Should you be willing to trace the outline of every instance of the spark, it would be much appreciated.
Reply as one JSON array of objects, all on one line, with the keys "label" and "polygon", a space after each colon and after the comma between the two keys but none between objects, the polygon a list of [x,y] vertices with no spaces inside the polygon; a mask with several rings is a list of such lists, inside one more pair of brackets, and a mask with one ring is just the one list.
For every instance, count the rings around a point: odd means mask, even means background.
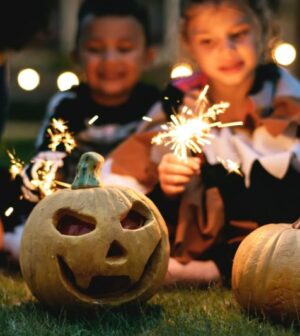
[{"label": "spark", "polygon": [[20,175],[24,167],[24,162],[18,158],[17,158],[16,154],[11,152],[8,150],[7,149],[7,153],[10,160],[11,165],[9,169],[9,171],[13,179],[15,179],[17,175]]},{"label": "spark", "polygon": [[8,217],[14,212],[14,208],[13,207],[9,207],[4,213],[5,216]]},{"label": "spark", "polygon": [[243,175],[241,171],[240,170],[240,164],[236,162],[229,159],[223,159],[219,157],[217,157],[217,159],[223,166],[228,172],[229,173],[235,173],[241,176]]},{"label": "spark", "polygon": [[38,169],[34,172],[33,177],[30,182],[39,190],[42,196],[46,196],[51,194],[60,188],[57,187],[60,186],[66,188],[70,188],[70,184],[69,184],[55,180],[56,175],[57,167],[53,161],[49,160],[40,160]]},{"label": "spark", "polygon": [[[39,160],[38,163],[33,161],[34,164],[31,173],[32,177],[30,181],[34,188],[38,190],[41,196],[49,195],[60,188],[70,188],[69,184],[55,180],[57,169],[57,164],[52,160]],[[72,135],[69,131],[65,121],[53,118],[47,132],[50,136],[51,140],[49,147],[53,152],[61,144],[63,144],[67,153],[70,154],[72,150],[77,146]],[[11,164],[9,171],[14,179],[17,175],[23,176],[24,172],[24,162],[17,158],[15,154],[9,151],[7,151]]]},{"label": "spark", "polygon": [[88,122],[89,125],[92,125],[99,117],[100,116],[96,115],[92,117]]},{"label": "spark", "polygon": [[[35,188],[39,190],[40,194],[43,196],[49,195],[58,189],[58,186],[65,188],[70,188],[70,184],[55,180],[56,170],[57,172],[57,167],[54,161],[50,160],[40,160],[34,172],[32,172],[32,178],[30,182]],[[24,162],[17,158],[15,154],[14,154],[9,151],[7,151],[9,157],[11,162],[11,167],[10,165],[9,171],[11,175],[14,179],[18,175],[22,176],[24,169]],[[8,217],[13,211],[13,207],[9,207],[4,214]],[[9,213],[7,216],[6,212]]]},{"label": "spark", "polygon": [[193,110],[184,105],[179,114],[174,113],[170,116],[171,120],[161,126],[162,131],[152,138],[152,144],[169,146],[173,152],[180,160],[185,161],[191,152],[196,153],[202,153],[204,146],[211,143],[211,139],[215,137],[211,132],[211,128],[217,128],[237,126],[242,125],[242,122],[223,123],[217,120],[217,116],[222,113],[229,107],[229,103],[223,102],[210,106],[206,95],[208,90],[208,86],[205,86],[197,99]]},{"label": "spark", "polygon": [[236,121],[238,122],[233,122],[223,123],[218,126],[220,128],[229,127],[238,126],[242,126],[243,124],[243,122],[241,121]]},{"label": "spark", "polygon": [[143,120],[147,122],[152,122],[152,118],[151,118],[147,116],[143,116],[142,119]]},{"label": "spark", "polygon": [[55,185],[58,185],[63,187],[69,189],[71,188],[71,184],[56,180],[54,180]]},{"label": "spark", "polygon": [[193,118],[189,119],[180,114],[176,115],[172,114],[171,117],[171,122],[164,124],[162,128],[164,131],[159,133],[152,139],[152,143],[157,145],[161,145],[170,146],[176,156],[183,161],[187,159],[189,151],[190,150],[195,153],[201,153],[203,145],[210,143],[209,139],[213,137],[209,132],[211,124],[204,122],[198,118]]},{"label": "spark", "polygon": [[57,119],[53,118],[51,123],[50,128],[47,129],[47,133],[49,134],[51,141],[49,145],[47,146],[53,151],[55,151],[60,144],[63,144],[67,153],[71,153],[72,150],[76,147],[76,143],[74,138],[72,134],[68,131],[68,127],[66,124],[66,122],[61,119]]},{"label": "spark", "polygon": [[50,161],[45,160],[41,160],[39,168],[36,171],[33,178],[30,182],[39,190],[42,195],[49,195],[53,193],[55,189],[54,186],[54,182],[56,170],[55,171],[52,169],[54,163]]},{"label": "spark", "polygon": [[53,118],[50,126],[54,129],[60,132],[61,133],[63,133],[67,131],[68,127],[66,126],[66,122],[61,119],[57,119]]}]

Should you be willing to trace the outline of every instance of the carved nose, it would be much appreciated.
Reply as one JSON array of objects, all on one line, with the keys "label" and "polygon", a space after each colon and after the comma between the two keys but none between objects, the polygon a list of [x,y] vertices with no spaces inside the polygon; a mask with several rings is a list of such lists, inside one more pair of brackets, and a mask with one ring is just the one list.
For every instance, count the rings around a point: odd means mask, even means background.
[{"label": "carved nose", "polygon": [[114,240],[111,244],[107,253],[106,258],[114,259],[117,258],[123,257],[128,254],[127,253],[127,252],[121,245],[118,241]]}]

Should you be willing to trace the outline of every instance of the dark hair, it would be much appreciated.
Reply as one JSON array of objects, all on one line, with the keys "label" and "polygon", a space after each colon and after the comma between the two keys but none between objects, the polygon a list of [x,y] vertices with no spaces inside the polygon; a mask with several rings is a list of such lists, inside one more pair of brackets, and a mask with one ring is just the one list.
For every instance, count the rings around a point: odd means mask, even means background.
[{"label": "dark hair", "polygon": [[[238,6],[242,8],[248,8],[257,19],[261,27],[262,36],[264,44],[265,56],[267,58],[269,57],[269,53],[272,48],[278,39],[279,33],[279,27],[277,23],[274,18],[275,10],[278,10],[279,4],[279,0],[180,0],[180,10],[181,16],[184,20],[188,19],[188,15],[189,9],[193,6],[201,4],[210,3],[216,5],[220,5],[226,3]],[[185,31],[183,28],[183,35]]]},{"label": "dark hair", "polygon": [[46,30],[49,18],[53,4],[53,0],[10,0],[8,1],[2,0],[0,11],[0,50],[10,50],[8,49],[16,50],[21,49],[39,31]]},{"label": "dark hair", "polygon": [[141,25],[143,29],[145,36],[146,43],[147,45],[151,44],[150,24],[147,10],[141,3],[134,0],[83,0],[78,13],[78,20],[76,36],[75,44],[78,45],[78,43],[81,31],[82,23],[85,17],[89,15],[93,15],[97,17],[110,16],[119,16],[123,17],[128,16],[134,17]]},{"label": "dark hair", "polygon": [[[228,3],[229,2],[235,3],[234,2],[242,4],[249,6],[252,10],[256,11],[257,9],[264,8],[272,9],[274,12],[279,10],[279,0],[247,0],[233,1],[227,0]],[[206,3],[207,2],[212,3],[217,5],[221,4],[227,1],[225,0],[181,0],[180,3],[180,11],[182,16],[184,16],[186,11],[191,5],[198,4]]]}]

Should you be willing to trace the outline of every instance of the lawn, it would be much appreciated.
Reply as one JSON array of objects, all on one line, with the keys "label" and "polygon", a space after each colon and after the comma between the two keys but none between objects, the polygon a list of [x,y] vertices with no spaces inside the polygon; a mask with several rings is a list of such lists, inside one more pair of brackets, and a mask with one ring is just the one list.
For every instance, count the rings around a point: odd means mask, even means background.
[{"label": "lawn", "polygon": [[235,335],[239,336],[256,335],[299,335],[299,328],[294,325],[285,326],[273,324],[265,320],[250,317],[241,311],[230,290],[219,287],[215,287],[203,290],[199,289],[185,288],[162,289],[150,300],[146,304],[135,307],[128,307],[109,309],[97,308],[87,311],[83,310],[75,312],[69,312],[63,309],[51,310],[42,305],[33,298],[22,279],[18,270],[2,269],[0,273],[0,335],[65,335],[79,336],[88,335],[131,335],[223,335]]},{"label": "lawn", "polygon": [[[42,305],[34,299],[23,280],[18,268],[7,267],[1,266],[0,271],[0,335],[7,336],[30,335],[62,335],[66,336],[103,335],[125,336],[130,335],[153,335],[157,336],[170,335],[235,335],[239,336],[256,335],[281,335],[300,335],[299,322],[285,326],[249,316],[246,312],[241,311],[230,290],[220,287],[214,287],[207,289],[184,288],[162,289],[150,300],[146,304],[135,307],[126,307],[115,309],[94,308],[88,311],[69,312],[61,308],[54,311]],[[33,154],[33,139],[3,140],[0,155],[1,165],[8,165],[9,161],[5,149],[14,150],[19,158],[28,163]]]}]

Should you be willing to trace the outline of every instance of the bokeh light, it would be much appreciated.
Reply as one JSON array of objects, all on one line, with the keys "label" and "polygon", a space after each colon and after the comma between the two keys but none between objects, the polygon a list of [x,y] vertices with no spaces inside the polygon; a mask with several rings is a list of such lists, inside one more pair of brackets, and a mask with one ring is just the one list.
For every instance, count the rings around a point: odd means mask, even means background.
[{"label": "bokeh light", "polygon": [[187,77],[193,74],[193,70],[192,67],[189,63],[183,62],[182,63],[178,63],[173,66],[170,77],[173,79],[183,77]]},{"label": "bokeh light", "polygon": [[284,66],[288,66],[292,64],[295,61],[297,54],[295,47],[291,44],[287,43],[281,43],[275,47],[272,54],[274,61],[280,65]]},{"label": "bokeh light", "polygon": [[28,68],[20,71],[17,77],[17,81],[19,86],[24,90],[29,91],[31,91],[37,88],[40,82],[40,77],[37,71],[33,69],[29,68]]},{"label": "bokeh light", "polygon": [[57,86],[60,91],[64,91],[70,89],[73,85],[77,85],[79,84],[79,80],[76,74],[72,72],[68,71],[67,71],[60,74],[57,79]]}]

